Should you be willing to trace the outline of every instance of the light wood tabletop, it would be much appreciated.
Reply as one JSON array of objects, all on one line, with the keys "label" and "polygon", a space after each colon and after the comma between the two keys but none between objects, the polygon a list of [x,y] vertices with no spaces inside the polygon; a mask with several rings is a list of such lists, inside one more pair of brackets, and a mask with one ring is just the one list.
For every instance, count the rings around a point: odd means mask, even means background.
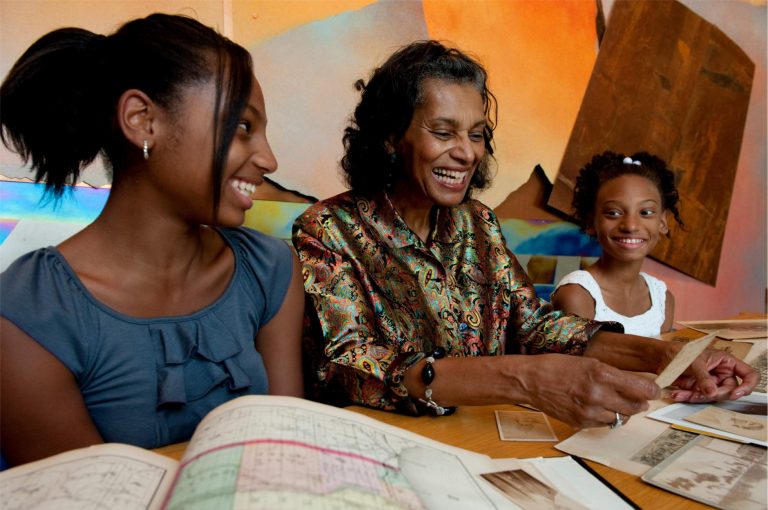
[{"label": "light wood tabletop", "polygon": [[[462,406],[454,415],[436,418],[428,416],[413,417],[351,405],[347,409],[447,444],[487,455],[493,458],[519,458],[563,456],[564,453],[554,448],[555,442],[512,442],[499,440],[494,410],[525,410],[515,405],[493,405],[489,406]],[[589,466],[640,508],[658,510],[679,510],[702,509],[711,507],[646,484],[639,477],[590,461],[586,461]],[[548,418],[559,441],[564,440],[576,432],[574,428],[553,418]],[[688,329],[674,331],[661,336],[667,340],[683,340],[703,336],[700,332]],[[187,443],[181,443],[153,450],[176,459],[180,459]],[[738,318],[753,318],[766,317],[761,314],[742,314]]]}]

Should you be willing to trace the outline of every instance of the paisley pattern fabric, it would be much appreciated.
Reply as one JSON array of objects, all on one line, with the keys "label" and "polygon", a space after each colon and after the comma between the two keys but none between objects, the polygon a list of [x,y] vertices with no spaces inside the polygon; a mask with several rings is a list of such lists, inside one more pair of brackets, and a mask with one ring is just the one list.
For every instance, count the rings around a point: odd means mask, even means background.
[{"label": "paisley pattern fabric", "polygon": [[372,197],[355,196],[350,191],[314,205],[295,221],[292,240],[302,262],[305,287],[317,316],[311,317],[305,342],[320,399],[337,402],[352,402],[384,409],[418,412],[402,383],[403,372],[439,345],[446,349],[448,356],[472,356],[553,352],[580,354],[600,324],[555,312],[549,303],[538,298],[526,273],[507,248],[495,213],[475,200],[453,208],[435,209],[434,226],[426,243],[416,236],[399,216],[385,193]]},{"label": "paisley pattern fabric", "polygon": [[105,441],[126,443],[148,448],[154,448],[188,439],[201,419],[213,408],[239,395],[267,393],[268,381],[263,361],[253,344],[259,329],[277,313],[288,289],[292,271],[292,254],[287,243],[246,228],[218,230],[235,252],[235,270],[227,290],[211,305],[190,315],[170,317],[138,318],[127,316],[104,305],[89,292],[57,249],[53,247],[42,248],[19,258],[0,277],[1,314],[58,358],[73,374],[94,423]]}]

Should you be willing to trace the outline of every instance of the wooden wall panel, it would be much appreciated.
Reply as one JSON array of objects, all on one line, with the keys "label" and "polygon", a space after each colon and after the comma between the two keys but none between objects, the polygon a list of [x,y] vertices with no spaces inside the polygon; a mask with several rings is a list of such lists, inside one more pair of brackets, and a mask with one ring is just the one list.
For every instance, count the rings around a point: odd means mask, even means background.
[{"label": "wooden wall panel", "polygon": [[613,7],[595,66],[548,202],[554,208],[569,214],[574,182],[579,169],[596,153],[606,150],[627,153],[645,150],[663,158],[677,175],[686,232],[672,224],[671,239],[662,238],[651,257],[706,283],[715,285],[754,72],[754,64],[741,49],[718,29],[675,0],[647,1],[617,0]]}]

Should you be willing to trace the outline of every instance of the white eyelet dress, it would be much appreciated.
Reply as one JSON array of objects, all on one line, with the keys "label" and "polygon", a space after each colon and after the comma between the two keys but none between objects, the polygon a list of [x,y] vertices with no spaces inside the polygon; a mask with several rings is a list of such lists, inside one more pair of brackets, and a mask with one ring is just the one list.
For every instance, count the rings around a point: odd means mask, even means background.
[{"label": "white eyelet dress", "polygon": [[651,307],[642,314],[630,317],[619,314],[607,306],[604,300],[598,283],[588,271],[578,270],[565,275],[557,285],[555,291],[560,287],[567,284],[576,284],[586,289],[595,301],[595,321],[615,321],[621,323],[625,329],[625,333],[644,336],[658,336],[665,319],[666,292],[667,288],[665,282],[643,272],[639,274],[644,278],[650,293]]}]

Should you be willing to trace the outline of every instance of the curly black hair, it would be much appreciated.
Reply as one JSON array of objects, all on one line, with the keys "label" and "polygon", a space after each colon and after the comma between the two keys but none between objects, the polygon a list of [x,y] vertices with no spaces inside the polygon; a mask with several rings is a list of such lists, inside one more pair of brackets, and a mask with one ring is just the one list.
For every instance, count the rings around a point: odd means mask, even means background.
[{"label": "curly black hair", "polygon": [[465,197],[470,198],[473,191],[489,187],[491,179],[490,163],[493,153],[492,141],[497,113],[496,99],[487,86],[487,72],[478,62],[458,49],[449,48],[434,40],[426,40],[412,43],[399,49],[373,72],[367,84],[361,79],[354,84],[361,93],[361,99],[343,136],[345,151],[341,164],[347,185],[352,191],[363,194],[379,191],[388,188],[403,171],[401,158],[393,159],[387,148],[387,144],[402,138],[411,122],[415,108],[424,102],[422,84],[428,77],[461,84],[469,84],[478,90],[483,100],[486,125],[483,132],[486,152],[471,180]]},{"label": "curly black hair", "polygon": [[[572,214],[575,220],[580,226],[581,230],[586,232],[594,218],[594,211],[597,195],[600,188],[605,182],[623,175],[630,174],[645,177],[656,185],[662,198],[662,208],[671,212],[679,226],[684,229],[684,225],[678,207],[679,195],[675,182],[675,174],[670,170],[662,159],[646,152],[640,152],[627,156],[609,151],[593,156],[592,160],[581,169],[577,178],[572,201]],[[631,158],[632,162],[625,162],[626,157]]]}]

